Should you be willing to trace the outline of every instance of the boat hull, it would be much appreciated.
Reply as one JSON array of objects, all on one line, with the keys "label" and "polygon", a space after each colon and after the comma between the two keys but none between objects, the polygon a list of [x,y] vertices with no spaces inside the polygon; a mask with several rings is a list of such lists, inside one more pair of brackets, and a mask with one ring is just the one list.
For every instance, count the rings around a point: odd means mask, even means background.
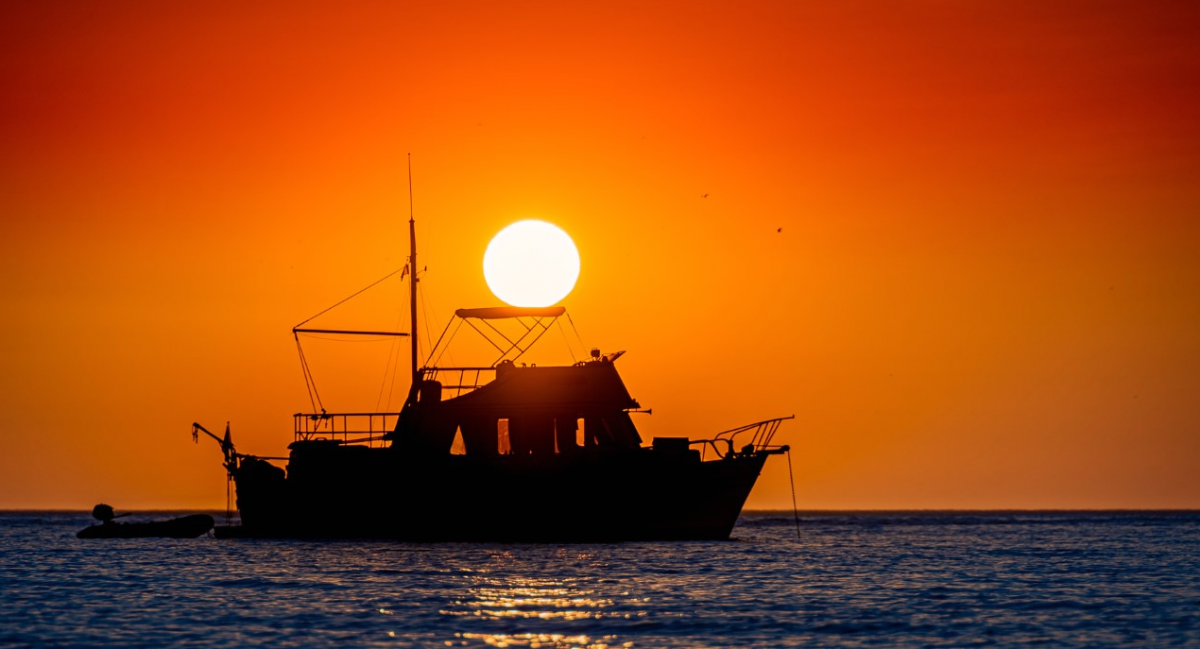
[{"label": "boat hull", "polygon": [[195,538],[205,534],[214,527],[214,519],[208,515],[198,514],[162,521],[139,523],[120,523],[110,522],[85,528],[77,533],[77,537],[85,539],[100,538]]},{"label": "boat hull", "polygon": [[329,445],[294,450],[286,474],[260,460],[247,461],[235,475],[242,526],[236,530],[218,530],[220,536],[306,538],[384,538],[415,541],[472,541],[571,542],[727,539],[769,453],[747,453],[703,463],[696,451],[671,452],[637,449],[544,457],[511,455],[479,458],[460,456],[421,457],[401,454],[393,450]]}]

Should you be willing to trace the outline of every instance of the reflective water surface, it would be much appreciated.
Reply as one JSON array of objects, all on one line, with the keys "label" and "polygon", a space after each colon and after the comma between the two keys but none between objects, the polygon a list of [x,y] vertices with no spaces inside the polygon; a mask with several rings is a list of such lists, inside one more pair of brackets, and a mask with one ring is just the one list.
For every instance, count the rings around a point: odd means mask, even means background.
[{"label": "reflective water surface", "polygon": [[603,544],[599,545],[425,544],[194,539],[77,540],[73,533],[88,523],[88,514],[0,514],[0,646],[204,647],[277,646],[492,647],[1020,647],[1200,646],[1200,513],[856,513],[801,516],[799,539],[791,515],[744,515],[729,542]]}]

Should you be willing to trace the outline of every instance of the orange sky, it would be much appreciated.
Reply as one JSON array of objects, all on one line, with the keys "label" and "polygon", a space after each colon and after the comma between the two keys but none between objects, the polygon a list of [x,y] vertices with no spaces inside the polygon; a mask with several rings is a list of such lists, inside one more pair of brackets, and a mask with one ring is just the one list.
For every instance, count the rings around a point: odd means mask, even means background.
[{"label": "orange sky", "polygon": [[[426,301],[436,331],[454,308],[493,305],[479,267],[489,236],[519,218],[544,218],[566,229],[580,246],[583,274],[567,304],[586,344],[630,351],[619,363],[632,394],[655,413],[638,420],[645,436],[688,434],[694,438],[756,419],[795,413],[778,440],[792,445],[801,508],[1200,507],[1200,71],[1200,9],[1192,2],[996,2],[550,3],[498,7],[491,3],[290,3],[8,2],[0,4],[0,435],[0,508],[224,506],[224,478],[215,444],[191,445],[193,419],[215,430],[230,419],[239,450],[275,456],[291,441],[291,414],[309,407],[289,327],[403,264],[408,206],[404,155],[411,151]],[[330,410],[373,409],[385,362],[360,345],[351,363],[313,351]],[[786,463],[772,462],[751,497],[751,507],[790,507]],[[398,305],[380,303],[375,318],[394,319]]]}]

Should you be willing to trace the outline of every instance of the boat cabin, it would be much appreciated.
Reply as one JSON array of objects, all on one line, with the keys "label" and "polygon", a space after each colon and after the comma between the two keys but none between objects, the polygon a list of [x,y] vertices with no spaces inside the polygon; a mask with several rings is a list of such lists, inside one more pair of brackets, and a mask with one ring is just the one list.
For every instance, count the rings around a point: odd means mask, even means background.
[{"label": "boat cabin", "polygon": [[[614,365],[623,352],[603,354],[593,349],[589,358],[571,365],[539,366],[517,362],[566,311],[563,307],[532,308],[502,307],[459,310],[455,313],[459,324],[466,323],[501,353],[490,365],[450,367],[436,365],[455,336],[442,333],[426,365],[419,370],[400,413],[345,413],[297,414],[294,447],[333,441],[340,445],[388,446],[410,453],[480,457],[511,455],[549,456],[581,452],[640,448],[642,440],[629,414],[641,407],[629,393]],[[515,328],[506,331],[500,320]]]},{"label": "boat cabin", "polygon": [[639,448],[642,440],[628,413],[640,406],[629,394],[609,357],[600,357],[571,366],[545,367],[522,367],[506,360],[496,366],[494,380],[463,395],[443,400],[443,384],[435,379],[424,379],[417,385],[416,398],[405,405],[391,438],[395,444],[414,451],[441,454],[451,453],[457,435],[461,436],[461,451],[468,456],[486,456],[502,454],[546,456],[571,453],[588,448]]}]

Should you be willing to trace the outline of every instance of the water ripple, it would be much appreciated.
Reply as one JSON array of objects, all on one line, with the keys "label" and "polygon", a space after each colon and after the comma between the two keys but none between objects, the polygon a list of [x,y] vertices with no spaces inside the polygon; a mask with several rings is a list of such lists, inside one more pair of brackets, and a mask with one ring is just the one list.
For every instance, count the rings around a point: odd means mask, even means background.
[{"label": "water ripple", "polygon": [[77,647],[241,646],[530,647],[1011,647],[1029,645],[1051,647],[1200,646],[1200,513],[897,513],[804,516],[799,540],[791,515],[744,516],[730,543],[638,543],[599,545],[447,544],[135,539],[84,542],[72,536],[87,517],[67,514],[5,514],[0,539],[0,646]]}]

